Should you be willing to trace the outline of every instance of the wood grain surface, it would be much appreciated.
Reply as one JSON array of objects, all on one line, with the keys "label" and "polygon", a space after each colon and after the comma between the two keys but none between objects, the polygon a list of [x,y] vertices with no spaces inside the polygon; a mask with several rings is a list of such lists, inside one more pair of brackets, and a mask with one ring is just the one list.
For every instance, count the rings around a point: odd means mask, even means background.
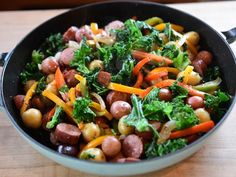
[{"label": "wood grain surface", "polygon": [[[236,135],[236,120],[235,116],[236,112],[236,105],[224,124],[208,141],[198,152],[189,158],[175,165],[160,171],[147,174],[144,176],[151,177],[161,176],[166,177],[236,177],[236,143],[235,139]],[[25,142],[17,133],[4,113],[0,113],[0,177],[95,177],[95,176],[72,170],[61,166],[41,155]],[[0,12],[0,52],[5,52],[9,51],[31,30],[44,21],[52,17],[65,11],[66,10],[41,10],[39,11],[22,11]],[[236,26],[236,1],[231,1],[229,2],[197,3],[183,4],[173,4],[170,6],[180,9],[196,16],[205,21],[214,28],[219,31],[224,31]],[[236,45],[235,43],[231,46],[234,51],[236,51]]]}]

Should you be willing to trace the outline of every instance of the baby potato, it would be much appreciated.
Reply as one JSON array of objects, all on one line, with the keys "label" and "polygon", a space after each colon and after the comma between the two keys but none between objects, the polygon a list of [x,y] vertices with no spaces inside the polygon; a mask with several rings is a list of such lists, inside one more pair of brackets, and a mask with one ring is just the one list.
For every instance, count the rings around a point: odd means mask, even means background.
[{"label": "baby potato", "polygon": [[100,136],[101,132],[99,126],[97,124],[93,123],[88,123],[86,124],[85,124],[82,130],[82,133],[84,140],[88,142]]},{"label": "baby potato", "polygon": [[[200,84],[199,83],[201,82],[202,78],[199,74],[200,73],[198,73],[194,71],[192,71],[189,76],[189,80],[188,80],[187,84],[195,86],[194,85]],[[177,76],[177,78],[179,78],[183,76],[184,71],[181,71]]]},{"label": "baby potato", "polygon": [[100,60],[93,60],[89,65],[89,70],[95,70],[93,69],[98,68],[102,70],[103,70],[104,66],[102,61]]},{"label": "baby potato", "polygon": [[35,129],[40,128],[40,127],[42,123],[42,116],[41,112],[37,109],[33,108],[31,108],[27,110],[22,114],[22,118],[24,123],[27,127]]},{"label": "baby potato", "polygon": [[189,42],[194,45],[197,45],[199,43],[200,37],[198,33],[194,31],[190,31],[184,34],[184,35]]},{"label": "baby potato", "polygon": [[203,108],[199,108],[194,111],[197,117],[199,118],[200,122],[201,123],[206,122],[210,120],[211,120],[210,114]]},{"label": "baby potato", "polygon": [[124,118],[125,120],[126,116],[124,116],[120,119],[119,120],[118,125],[118,129],[121,134],[124,135],[128,135],[134,132],[134,127],[130,126],[128,126],[128,125],[124,123]]},{"label": "baby potato", "polygon": [[89,149],[82,151],[79,157],[80,159],[89,160],[101,162],[105,162],[106,160],[105,156],[102,150],[98,148],[89,148]]}]

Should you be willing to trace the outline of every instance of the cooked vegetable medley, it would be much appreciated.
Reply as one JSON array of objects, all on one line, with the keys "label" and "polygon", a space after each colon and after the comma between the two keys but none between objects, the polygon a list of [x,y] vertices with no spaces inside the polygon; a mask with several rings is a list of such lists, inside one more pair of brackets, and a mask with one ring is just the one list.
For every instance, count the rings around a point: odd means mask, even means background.
[{"label": "cooked vegetable medley", "polygon": [[176,151],[188,145],[213,128],[215,123],[223,116],[227,102],[230,100],[230,96],[221,90],[221,80],[219,67],[212,64],[215,55],[201,48],[199,44],[200,38],[196,31],[184,32],[184,27],[174,24],[166,23],[160,18],[154,17],[143,21],[129,19],[123,22],[117,20],[111,22],[103,28],[99,28],[98,23],[92,23],[78,28],[72,25],[62,36],[60,33],[51,35],[38,49],[33,51],[31,59],[26,65],[20,76],[23,87],[23,94],[15,95],[14,100],[15,104],[20,113],[23,123],[29,128],[47,131],[51,142],[59,153],[83,159],[104,162],[135,162],[140,160],[162,156]]}]

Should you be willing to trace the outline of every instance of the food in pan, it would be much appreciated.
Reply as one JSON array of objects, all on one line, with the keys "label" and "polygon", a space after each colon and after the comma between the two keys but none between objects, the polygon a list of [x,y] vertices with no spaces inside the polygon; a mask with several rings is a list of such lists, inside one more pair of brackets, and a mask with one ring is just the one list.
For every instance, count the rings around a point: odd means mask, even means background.
[{"label": "food in pan", "polygon": [[48,132],[48,137],[59,153],[84,159],[102,162],[135,162],[145,159],[163,156],[183,148],[213,128],[216,122],[224,115],[226,105],[231,96],[222,91],[222,83],[219,67],[214,65],[214,54],[204,49],[199,46],[200,37],[198,33],[194,31],[185,32],[182,26],[165,22],[160,18],[155,17],[142,21],[132,18],[123,22],[116,20],[111,22],[103,28],[99,28],[97,23],[92,23],[79,28],[75,26],[69,27],[63,35],[59,33],[49,36],[38,49],[33,51],[31,58],[20,75],[22,90],[14,97],[14,101],[25,125],[30,128]]}]

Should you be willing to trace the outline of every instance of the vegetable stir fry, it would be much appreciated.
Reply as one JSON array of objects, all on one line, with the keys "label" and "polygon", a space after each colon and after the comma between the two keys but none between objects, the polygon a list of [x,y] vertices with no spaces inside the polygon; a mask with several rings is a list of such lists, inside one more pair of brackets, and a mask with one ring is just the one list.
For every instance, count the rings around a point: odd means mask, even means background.
[{"label": "vegetable stir fry", "polygon": [[38,49],[33,51],[31,59],[20,75],[21,80],[25,93],[14,96],[14,101],[25,125],[30,128],[48,132],[50,140],[59,153],[83,159],[104,162],[133,162],[165,155],[183,148],[213,128],[216,122],[224,115],[226,104],[231,96],[221,90],[221,80],[219,67],[213,65],[214,56],[210,51],[202,50],[199,44],[200,36],[196,31],[185,32],[183,27],[178,25],[164,22],[161,18],[155,17],[142,21],[129,19],[124,22],[118,20],[110,22],[106,27],[100,28],[96,22],[79,28],[74,26],[70,27],[63,35],[59,33],[51,35]]}]

